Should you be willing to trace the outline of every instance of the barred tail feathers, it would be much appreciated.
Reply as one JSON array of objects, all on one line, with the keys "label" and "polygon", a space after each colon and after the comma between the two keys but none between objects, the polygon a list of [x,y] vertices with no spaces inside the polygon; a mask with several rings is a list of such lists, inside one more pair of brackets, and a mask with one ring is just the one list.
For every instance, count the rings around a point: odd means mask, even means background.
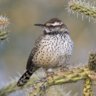
[{"label": "barred tail feathers", "polygon": [[22,86],[27,83],[27,82],[30,78],[33,73],[34,72],[30,71],[27,70],[21,77],[18,81],[17,84],[17,86]]}]

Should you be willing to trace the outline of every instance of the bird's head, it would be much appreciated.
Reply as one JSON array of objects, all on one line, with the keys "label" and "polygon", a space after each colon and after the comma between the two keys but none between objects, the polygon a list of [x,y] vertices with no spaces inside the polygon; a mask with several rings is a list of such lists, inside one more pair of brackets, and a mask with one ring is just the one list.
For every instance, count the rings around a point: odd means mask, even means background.
[{"label": "bird's head", "polygon": [[66,32],[64,33],[68,32],[67,26],[60,20],[57,18],[53,18],[51,19],[45,23],[43,24],[35,24],[35,26],[39,26],[44,28],[44,33],[49,34],[62,32]]}]

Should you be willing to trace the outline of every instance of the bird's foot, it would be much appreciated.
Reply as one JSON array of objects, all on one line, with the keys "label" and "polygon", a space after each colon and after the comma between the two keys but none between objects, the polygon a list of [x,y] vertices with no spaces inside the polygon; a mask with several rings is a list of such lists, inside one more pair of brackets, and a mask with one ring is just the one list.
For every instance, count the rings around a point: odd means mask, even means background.
[{"label": "bird's foot", "polygon": [[46,71],[47,77],[54,77],[52,76],[57,75],[56,72],[55,72],[51,69],[49,69]]},{"label": "bird's foot", "polygon": [[41,90],[45,91],[47,87],[46,84],[46,82],[45,82],[40,86],[40,90]]},{"label": "bird's foot", "polygon": [[60,71],[63,72],[68,71],[70,69],[67,67],[60,67]]}]

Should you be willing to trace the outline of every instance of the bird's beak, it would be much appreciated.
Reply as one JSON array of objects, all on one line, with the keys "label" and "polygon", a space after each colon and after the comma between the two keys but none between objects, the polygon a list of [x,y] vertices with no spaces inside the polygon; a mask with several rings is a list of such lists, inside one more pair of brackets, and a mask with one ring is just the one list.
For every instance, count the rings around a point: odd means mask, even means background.
[{"label": "bird's beak", "polygon": [[38,26],[43,27],[46,25],[44,24],[34,24],[34,26]]}]

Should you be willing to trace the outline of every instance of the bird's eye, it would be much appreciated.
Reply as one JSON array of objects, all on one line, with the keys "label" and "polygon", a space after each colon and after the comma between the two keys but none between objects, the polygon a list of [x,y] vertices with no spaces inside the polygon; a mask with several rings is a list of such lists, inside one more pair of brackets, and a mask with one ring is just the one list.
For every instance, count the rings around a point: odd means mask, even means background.
[{"label": "bird's eye", "polygon": [[64,31],[64,33],[69,34],[68,31]]}]

